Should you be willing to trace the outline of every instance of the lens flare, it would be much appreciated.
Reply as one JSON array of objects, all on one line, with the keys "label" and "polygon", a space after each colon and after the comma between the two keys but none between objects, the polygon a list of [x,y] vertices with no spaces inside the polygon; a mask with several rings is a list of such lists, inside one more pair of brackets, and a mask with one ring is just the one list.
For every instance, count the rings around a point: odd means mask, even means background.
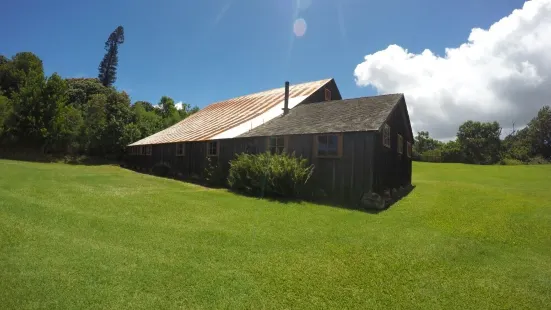
[{"label": "lens flare", "polygon": [[306,21],[302,18],[298,18],[294,23],[293,29],[295,36],[300,37],[304,36],[306,32],[307,28],[307,26]]}]

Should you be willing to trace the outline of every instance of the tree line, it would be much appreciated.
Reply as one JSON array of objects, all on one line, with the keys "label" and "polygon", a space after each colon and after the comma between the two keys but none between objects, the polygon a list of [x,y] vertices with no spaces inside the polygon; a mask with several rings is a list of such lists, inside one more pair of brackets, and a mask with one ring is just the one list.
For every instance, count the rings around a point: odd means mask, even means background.
[{"label": "tree line", "polygon": [[124,41],[124,30],[119,26],[110,36],[105,45],[106,54],[99,66],[98,78],[71,78],[65,79],[56,73],[45,77],[42,60],[32,52],[21,52],[9,58],[0,54],[0,150],[29,149],[46,154],[78,154],[100,156],[120,156],[128,144],[150,135],[174,124],[199,110],[184,103],[179,110],[171,97],[163,96],[156,105],[146,101],[138,101],[132,104],[127,92],[117,90],[113,85],[116,79],[117,53],[118,45]]},{"label": "tree line", "polygon": [[498,164],[547,163],[551,160],[551,110],[550,106],[543,106],[535,116],[522,130],[514,130],[503,139],[500,139],[502,128],[498,122],[483,122],[467,121],[460,126],[455,140],[444,142],[431,138],[428,132],[422,131],[417,133],[413,150],[413,159],[424,161],[451,162],[477,164]]}]

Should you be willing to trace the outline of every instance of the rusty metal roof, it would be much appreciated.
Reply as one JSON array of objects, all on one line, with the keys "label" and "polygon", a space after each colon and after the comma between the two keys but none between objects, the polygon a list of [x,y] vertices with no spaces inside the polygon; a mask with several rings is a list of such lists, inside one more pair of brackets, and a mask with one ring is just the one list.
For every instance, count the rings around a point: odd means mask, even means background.
[{"label": "rusty metal roof", "polygon": [[[191,141],[202,141],[209,140],[213,137],[223,132],[246,122],[262,114],[284,100],[284,87],[269,90],[214,103],[174,125],[150,136],[130,144],[129,146],[171,143]],[[303,96],[307,97],[331,81],[330,79],[316,81],[293,85],[290,85],[289,92],[289,98]]]}]

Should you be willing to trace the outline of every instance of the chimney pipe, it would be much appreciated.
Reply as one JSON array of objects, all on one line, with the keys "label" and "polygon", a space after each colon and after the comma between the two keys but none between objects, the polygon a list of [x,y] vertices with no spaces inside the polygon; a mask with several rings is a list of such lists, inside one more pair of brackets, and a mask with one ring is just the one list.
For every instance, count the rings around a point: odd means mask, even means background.
[{"label": "chimney pipe", "polygon": [[289,109],[288,105],[289,101],[289,83],[287,80],[285,83],[285,93],[284,102],[283,115],[285,115],[289,113]]}]

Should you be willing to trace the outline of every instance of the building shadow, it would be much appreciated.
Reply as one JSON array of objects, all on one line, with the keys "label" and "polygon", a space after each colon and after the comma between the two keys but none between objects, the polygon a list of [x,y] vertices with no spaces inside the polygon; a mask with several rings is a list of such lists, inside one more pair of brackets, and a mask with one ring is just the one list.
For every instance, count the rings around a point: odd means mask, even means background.
[{"label": "building shadow", "polygon": [[0,159],[39,163],[61,163],[73,165],[98,166],[101,165],[120,165],[120,161],[115,157],[86,156],[82,155],[66,155],[46,154],[42,154],[38,152],[0,152]]},{"label": "building shadow", "polygon": [[240,196],[288,205],[289,204],[294,204],[313,203],[329,207],[357,211],[372,214],[378,214],[387,210],[397,203],[399,201],[407,196],[415,189],[415,185],[406,186],[403,190],[398,190],[395,194],[388,197],[381,197],[384,201],[384,207],[377,209],[363,207],[360,201],[352,201],[344,202],[334,200],[328,197],[323,198],[315,197],[290,197],[257,195],[245,192],[233,190],[225,184],[210,183],[202,178],[195,177],[172,175],[161,175],[153,173],[151,170],[143,169],[135,169],[121,165],[122,168],[135,172],[174,180],[214,189],[223,189]]}]

